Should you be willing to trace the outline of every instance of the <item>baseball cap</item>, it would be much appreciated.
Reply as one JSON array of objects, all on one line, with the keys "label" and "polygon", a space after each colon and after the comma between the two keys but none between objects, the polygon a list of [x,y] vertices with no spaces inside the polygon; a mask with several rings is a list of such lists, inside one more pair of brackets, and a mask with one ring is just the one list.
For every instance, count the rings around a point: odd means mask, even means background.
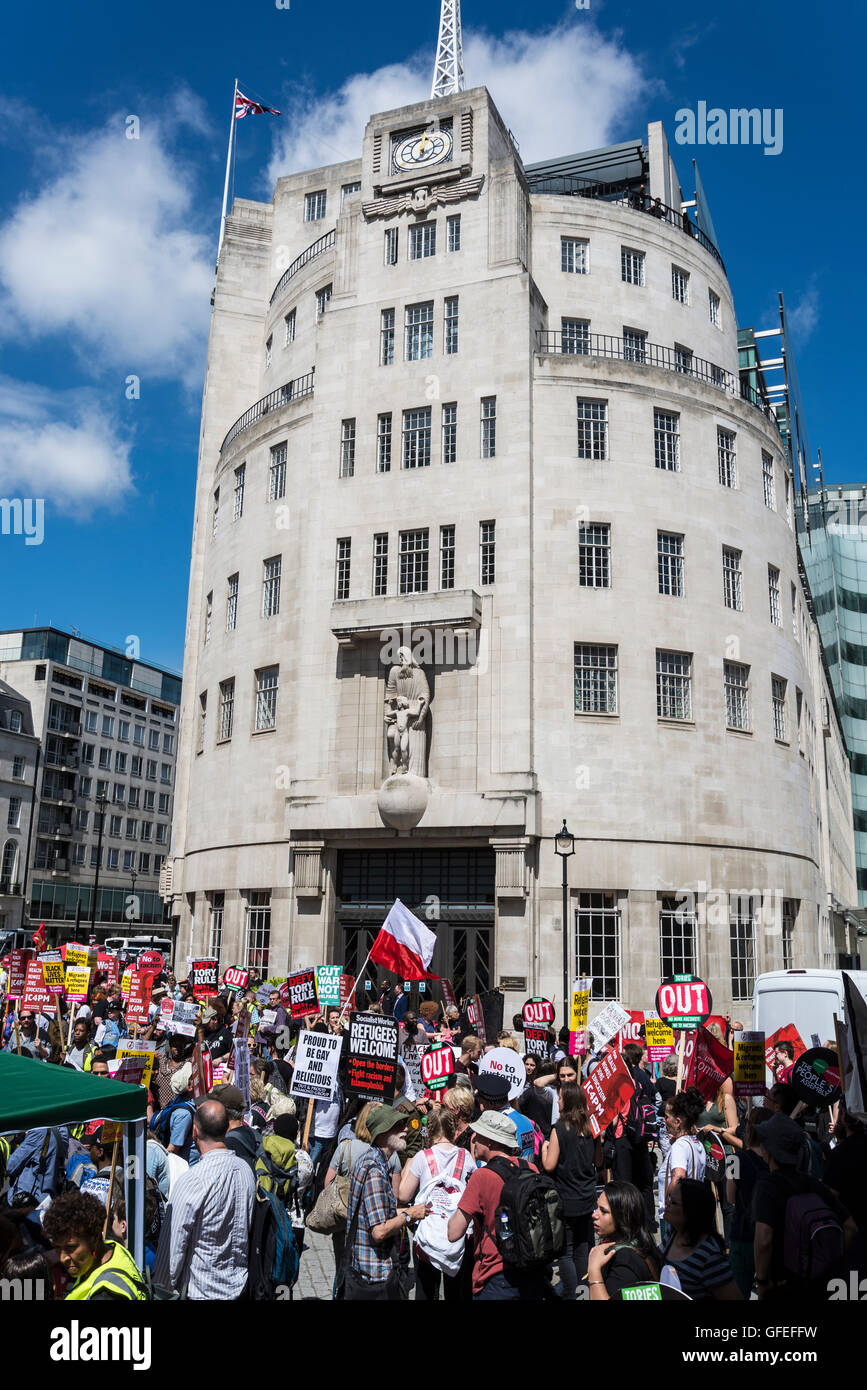
[{"label": "baseball cap", "polygon": [[496,1111],[486,1111],[469,1127],[479,1136],[510,1150],[517,1151],[519,1147],[517,1136],[517,1129],[513,1120],[506,1115]]}]

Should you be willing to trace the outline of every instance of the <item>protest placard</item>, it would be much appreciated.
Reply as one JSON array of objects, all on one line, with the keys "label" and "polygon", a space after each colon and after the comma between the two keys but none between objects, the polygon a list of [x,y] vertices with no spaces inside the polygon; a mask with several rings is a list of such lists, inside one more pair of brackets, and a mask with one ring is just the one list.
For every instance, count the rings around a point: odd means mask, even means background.
[{"label": "protest placard", "polygon": [[523,1031],[524,1037],[524,1051],[529,1054],[544,1058],[548,1057],[548,1029],[543,1025],[527,1025],[525,1022]]},{"label": "protest placard", "polygon": [[175,1002],[170,996],[165,996],[160,1002],[160,1012],[163,1022],[170,1022],[172,1019],[176,1000]]},{"label": "protest placard", "polygon": [[224,974],[224,984],[229,988],[236,991],[241,991],[246,990],[249,982],[249,971],[238,967],[229,967]]},{"label": "protest placard", "polygon": [[458,1008],[457,1001],[451,980],[445,977],[440,980],[440,985],[442,993],[443,1004],[446,1009],[451,1007]]},{"label": "protest placard", "polygon": [[88,993],[91,973],[89,968],[67,965],[65,973],[64,986],[64,992],[68,1000],[72,1002],[81,1002],[86,1001]]},{"label": "protest placard", "polygon": [[29,948],[15,948],[10,953],[9,976],[7,995],[8,1000],[20,999],[24,991],[27,966],[30,961],[35,959],[35,951]]},{"label": "protest placard", "polygon": [[234,1042],[234,1083],[241,1092],[244,1099],[244,1106],[245,1112],[250,1110],[250,1052],[248,1039],[238,1037]]},{"label": "protest placard", "polygon": [[144,1069],[140,1085],[149,1086],[154,1063],[156,1046],[155,1040],[136,1040],[129,1039],[121,1041],[116,1050],[116,1059],[122,1062],[124,1058],[138,1059],[144,1063]]},{"label": "protest placard", "polygon": [[635,1084],[621,1054],[614,1049],[609,1049],[583,1084],[588,1107],[589,1119],[593,1137],[597,1138],[619,1114],[627,1112],[635,1090]]},{"label": "protest placard", "polygon": [[131,966],[126,966],[121,977],[121,990],[122,996],[126,999],[129,994],[131,984],[131,980],[133,971]]},{"label": "protest placard", "polygon": [[66,966],[85,968],[89,970],[96,968],[98,961],[98,947],[76,943],[67,943],[63,949],[63,956]]},{"label": "protest placard", "polygon": [[110,955],[104,956],[100,955],[98,958],[98,969],[105,971],[106,978],[105,983],[106,987],[119,983],[120,975],[120,961],[116,955]]},{"label": "protest placard", "polygon": [[49,992],[45,985],[42,965],[37,959],[30,959],[27,964],[25,978],[20,1007],[20,1012],[47,1013],[57,1013],[57,996]]},{"label": "protest placard", "polygon": [[261,1012],[260,1019],[260,1026],[264,1028],[272,1027],[276,1022],[277,1010],[266,1009]]},{"label": "protest placard", "polygon": [[200,1015],[200,1006],[195,1000],[177,1000],[172,1002],[172,1020],[174,1024],[180,1022],[196,1024]]},{"label": "protest placard", "polygon": [[236,1039],[249,1039],[251,1028],[252,1016],[250,1010],[243,1006],[239,1011],[233,1027],[233,1034]]},{"label": "protest placard", "polygon": [[509,1099],[512,1100],[522,1093],[526,1085],[526,1071],[524,1063],[520,1055],[509,1048],[495,1047],[484,1055],[479,1065],[479,1075],[488,1074],[505,1077],[509,1084]]},{"label": "protest placard", "polygon": [[735,1033],[734,1044],[733,1092],[735,1096],[763,1096],[765,1092],[766,1069],[765,1058],[765,1032],[743,1032]]},{"label": "protest placard", "polygon": [[414,1045],[402,1049],[399,1059],[404,1068],[407,1080],[405,1090],[410,1099],[420,1098],[424,1086],[421,1065],[423,1050],[422,1046]]},{"label": "protest placard", "polygon": [[573,987],[570,1004],[570,1032],[579,1033],[586,1030],[588,1025],[590,990],[589,985],[585,985],[582,981],[577,981]]},{"label": "protest placard", "polygon": [[130,1084],[140,1085],[144,1084],[144,1075],[150,1071],[149,1060],[143,1056],[126,1056],[121,1058],[113,1075],[114,1080]]},{"label": "protest placard", "polygon": [[645,1015],[643,1011],[637,1010],[626,1010],[628,1017],[628,1022],[624,1024],[616,1038],[616,1045],[621,1052],[627,1043],[637,1043],[642,1046],[644,1045],[643,1034]]},{"label": "protest placard", "polygon": [[649,1061],[653,1063],[662,1061],[672,1053],[675,1047],[673,1030],[667,1022],[651,1014],[645,1014],[645,1041],[648,1051]]},{"label": "protest placard", "polygon": [[[349,974],[342,973],[340,977],[340,997],[339,1004],[342,1012],[354,1009],[356,1005],[356,982],[355,977]],[[367,985],[371,984],[368,980]]]},{"label": "protest placard", "polygon": [[154,976],[152,971],[144,970],[138,970],[133,972],[126,1015],[128,1024],[135,1024],[146,1027],[149,1020],[149,1009]]},{"label": "protest placard", "polygon": [[147,950],[140,954],[137,961],[137,966],[139,970],[144,970],[151,971],[153,975],[158,975],[164,969],[164,958],[161,952],[154,950]]},{"label": "protest placard", "polygon": [[692,975],[676,974],[663,980],[656,994],[656,1013],[676,1031],[690,1031],[704,1024],[712,1012],[712,997],[710,989],[704,981]]},{"label": "protest placard", "polygon": [[776,1065],[774,1051],[778,1042],[787,1041],[792,1043],[794,1051],[794,1062],[807,1050],[806,1046],[796,1026],[792,1023],[779,1028],[767,1038],[765,1052],[766,1065],[771,1074],[776,1076]]},{"label": "protest placard", "polygon": [[337,1090],[342,1038],[338,1035],[302,1030],[299,1036],[289,1095],[314,1099],[330,1100]]},{"label": "protest placard", "polygon": [[285,996],[283,985],[280,992],[285,1006],[289,1010],[292,1021],[302,1020],[308,1016],[318,1013],[318,1000],[316,986],[316,971],[310,968],[292,974],[285,980]]},{"label": "protest placard", "polygon": [[194,998],[202,998],[216,995],[218,991],[218,960],[214,958],[194,958],[191,969],[190,978],[193,988]]},{"label": "protest placard", "polygon": [[350,1017],[350,1039],[347,1069],[348,1093],[390,1103],[395,1093],[395,1070],[398,1059],[398,1023],[392,1018],[365,1012],[353,1012]]},{"label": "protest placard", "polygon": [[477,993],[468,1000],[466,1008],[467,1020],[484,1045],[487,1045],[487,1039],[483,1009],[480,997]]},{"label": "protest placard", "polygon": [[789,1083],[798,1100],[809,1106],[820,1108],[832,1106],[842,1096],[840,1067],[837,1053],[827,1048],[820,1047],[810,1049],[801,1054],[794,1064]]},{"label": "protest placard", "polygon": [[524,1002],[522,1009],[522,1018],[525,1025],[538,1025],[543,1023],[548,1024],[552,1023],[554,1019],[554,1008],[552,1002],[543,997],[535,996]]},{"label": "protest placard", "polygon": [[64,992],[64,964],[61,952],[57,950],[38,954],[37,958],[42,965],[45,984],[50,993],[56,995]]},{"label": "protest placard", "polygon": [[708,1103],[713,1101],[724,1081],[732,1075],[734,1060],[734,1053],[703,1027],[699,1026],[695,1032],[695,1043],[684,1071],[684,1090],[693,1085]]},{"label": "protest placard", "polygon": [[590,1022],[589,1029],[593,1039],[594,1050],[597,1050],[610,1041],[631,1020],[628,1013],[618,1002],[614,1001],[606,1006],[595,1019]]},{"label": "protest placard", "polygon": [[315,973],[316,991],[320,1008],[340,1006],[340,977],[344,968],[340,965],[317,966]]},{"label": "protest placard", "polygon": [[449,1076],[453,1074],[455,1065],[454,1049],[446,1042],[435,1042],[423,1050],[421,1058],[421,1079],[430,1092],[438,1092],[447,1086]]}]

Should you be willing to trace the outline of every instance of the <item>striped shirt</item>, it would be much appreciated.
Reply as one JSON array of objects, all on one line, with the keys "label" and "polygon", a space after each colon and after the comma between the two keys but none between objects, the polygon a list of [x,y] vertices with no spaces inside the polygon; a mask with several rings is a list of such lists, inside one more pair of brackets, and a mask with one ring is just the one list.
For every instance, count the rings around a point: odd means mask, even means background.
[{"label": "striped shirt", "polygon": [[225,1147],[204,1152],[199,1162],[175,1182],[161,1231],[154,1270],[154,1281],[182,1292],[186,1286],[190,1300],[235,1300],[243,1294],[248,1279],[248,1247],[255,1192],[255,1180],[250,1166]]},{"label": "striped shirt", "polygon": [[669,1240],[664,1256],[667,1266],[675,1270],[679,1278],[681,1290],[692,1300],[712,1299],[715,1290],[730,1282],[733,1277],[730,1262],[718,1239],[710,1235],[705,1237],[687,1258],[676,1262],[668,1258],[666,1253],[671,1244]]}]

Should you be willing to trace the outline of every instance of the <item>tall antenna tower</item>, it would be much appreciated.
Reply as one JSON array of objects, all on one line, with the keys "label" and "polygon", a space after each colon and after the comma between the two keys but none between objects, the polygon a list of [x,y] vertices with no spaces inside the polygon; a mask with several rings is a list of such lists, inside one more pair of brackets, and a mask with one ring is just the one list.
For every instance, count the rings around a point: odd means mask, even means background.
[{"label": "tall antenna tower", "polygon": [[464,87],[460,8],[460,0],[441,0],[441,12],[437,50],[431,94],[431,98],[442,97],[462,91]]}]

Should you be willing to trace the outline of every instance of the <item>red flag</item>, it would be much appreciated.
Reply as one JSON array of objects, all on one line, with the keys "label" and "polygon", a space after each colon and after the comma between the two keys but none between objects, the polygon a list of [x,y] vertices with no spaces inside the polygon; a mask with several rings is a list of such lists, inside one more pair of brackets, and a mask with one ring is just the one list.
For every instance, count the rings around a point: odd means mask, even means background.
[{"label": "red flag", "polygon": [[254,101],[243,95],[240,91],[236,91],[235,100],[235,109],[234,113],[235,119],[240,119],[249,114],[273,114],[277,116],[282,115],[279,110]]},{"label": "red flag", "polygon": [[684,1080],[684,1087],[695,1086],[709,1104],[713,1100],[722,1084],[733,1073],[734,1053],[703,1027],[699,1027],[696,1031],[695,1045],[691,1055]]},{"label": "red flag", "polygon": [[41,922],[37,931],[32,935],[32,939],[35,944],[38,951],[43,952],[46,948],[46,938],[44,922]]}]

